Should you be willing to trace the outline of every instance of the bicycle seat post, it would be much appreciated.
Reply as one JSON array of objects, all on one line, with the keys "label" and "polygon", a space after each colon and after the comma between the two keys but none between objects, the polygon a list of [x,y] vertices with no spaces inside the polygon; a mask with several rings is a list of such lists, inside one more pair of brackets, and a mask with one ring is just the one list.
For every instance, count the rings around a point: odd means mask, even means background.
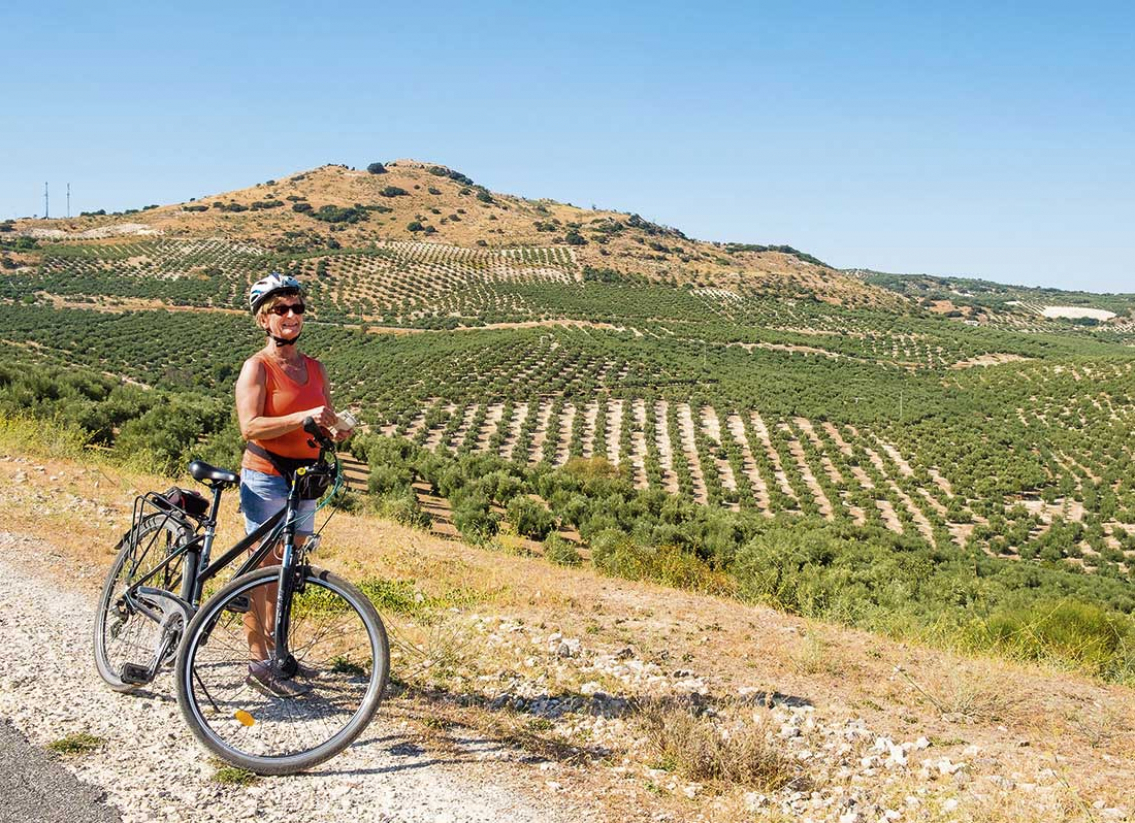
[{"label": "bicycle seat post", "polygon": [[207,518],[203,523],[205,534],[202,550],[201,565],[206,567],[209,563],[212,546],[215,536],[221,498],[226,484],[222,482],[211,482],[206,484],[211,489],[213,498]]}]

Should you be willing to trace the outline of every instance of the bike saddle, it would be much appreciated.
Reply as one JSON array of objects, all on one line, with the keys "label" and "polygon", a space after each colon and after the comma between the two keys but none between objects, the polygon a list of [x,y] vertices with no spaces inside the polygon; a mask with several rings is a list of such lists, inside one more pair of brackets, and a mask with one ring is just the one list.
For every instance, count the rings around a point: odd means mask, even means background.
[{"label": "bike saddle", "polygon": [[239,481],[238,475],[226,470],[218,468],[199,460],[195,460],[189,464],[187,468],[192,477],[199,481],[210,481],[223,485],[236,485]]}]

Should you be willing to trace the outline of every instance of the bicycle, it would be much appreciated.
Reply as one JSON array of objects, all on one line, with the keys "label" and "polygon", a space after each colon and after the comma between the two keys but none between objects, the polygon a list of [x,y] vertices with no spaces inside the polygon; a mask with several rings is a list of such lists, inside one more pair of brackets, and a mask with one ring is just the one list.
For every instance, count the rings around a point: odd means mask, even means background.
[{"label": "bicycle", "polygon": [[[295,538],[299,501],[333,486],[321,507],[342,487],[342,471],[331,440],[308,417],[303,427],[321,450],[316,464],[298,470],[284,507],[210,564],[222,492],[240,483],[237,474],[194,460],[188,472],[212,492],[211,504],[200,494],[175,488],[164,494],[146,493],[136,500],[132,527],[123,538],[103,589],[94,629],[96,668],[109,687],[127,693],[153,681],[174,660],[177,695],[183,716],[199,742],[226,762],[262,774],[287,774],[309,768],[341,752],[366,728],[382,700],[389,673],[389,646],[384,625],[369,599],[351,583],[306,561],[319,542],[318,533],[299,546]],[[201,604],[207,582],[259,543],[231,580]],[[271,649],[267,661],[249,660],[253,635]],[[259,566],[282,543],[280,564]]]}]

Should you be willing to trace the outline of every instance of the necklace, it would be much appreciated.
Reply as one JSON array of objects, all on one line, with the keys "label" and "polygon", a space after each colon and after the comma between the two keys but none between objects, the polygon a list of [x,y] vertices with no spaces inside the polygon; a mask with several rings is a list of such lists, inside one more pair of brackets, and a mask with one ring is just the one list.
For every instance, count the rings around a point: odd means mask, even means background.
[{"label": "necklace", "polygon": [[274,363],[289,377],[298,382],[306,382],[307,371],[305,361],[303,357],[299,355],[293,358],[281,358],[275,357],[270,353],[266,353],[266,357]]}]

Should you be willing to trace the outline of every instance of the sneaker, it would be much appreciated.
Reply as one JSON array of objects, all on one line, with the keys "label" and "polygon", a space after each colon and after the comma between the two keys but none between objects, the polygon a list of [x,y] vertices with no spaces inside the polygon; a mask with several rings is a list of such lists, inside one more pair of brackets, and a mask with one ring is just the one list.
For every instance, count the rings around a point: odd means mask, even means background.
[{"label": "sneaker", "polygon": [[308,693],[312,690],[310,686],[298,683],[289,677],[285,677],[276,671],[271,661],[260,661],[249,664],[245,684],[268,697],[287,698],[294,698]]},{"label": "sneaker", "polygon": [[[298,660],[294,655],[289,654],[287,661],[282,666],[282,677],[287,678],[295,677],[307,680],[319,679],[323,674],[323,670],[306,665]],[[270,650],[270,654],[275,652]],[[268,661],[264,661],[266,665]]]},{"label": "sneaker", "polygon": [[290,676],[297,678],[308,680],[316,679],[320,677],[322,673],[320,669],[310,667],[301,662],[293,656],[289,655],[288,661],[284,664],[283,668],[284,672],[290,672]]}]

